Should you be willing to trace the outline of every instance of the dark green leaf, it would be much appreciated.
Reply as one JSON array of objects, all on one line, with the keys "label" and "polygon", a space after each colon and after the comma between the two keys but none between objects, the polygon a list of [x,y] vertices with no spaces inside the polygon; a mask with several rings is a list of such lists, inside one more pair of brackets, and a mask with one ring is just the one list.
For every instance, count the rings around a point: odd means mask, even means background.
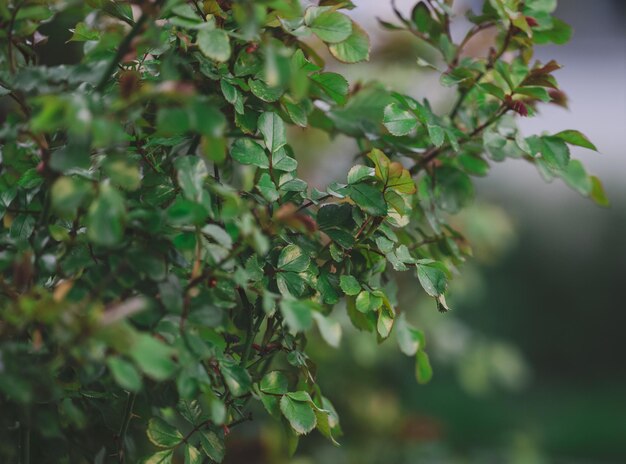
[{"label": "dark green leaf", "polygon": [[421,384],[428,383],[431,379],[433,374],[428,355],[424,351],[420,350],[416,356],[416,365],[415,369],[417,381]]},{"label": "dark green leaf", "polygon": [[387,215],[387,206],[384,198],[382,192],[374,187],[364,183],[350,185],[349,192],[351,198],[363,211],[374,216],[383,216]]},{"label": "dark green leaf", "polygon": [[259,385],[260,390],[265,393],[272,394],[283,394],[287,393],[288,387],[288,382],[286,376],[282,372],[278,371],[272,371],[265,375],[261,381]]},{"label": "dark green leaf", "polygon": [[107,364],[116,382],[123,388],[130,391],[135,392],[140,391],[142,384],[142,380],[140,375],[132,364],[119,357],[114,356],[107,358]]},{"label": "dark green leaf", "polygon": [[247,138],[238,138],[233,144],[230,152],[233,159],[238,162],[245,165],[252,165],[263,168],[269,168],[269,160],[263,148],[258,144],[252,140]]},{"label": "dark green leaf", "polygon": [[346,102],[349,88],[349,85],[346,79],[340,74],[329,72],[324,72],[311,76],[311,78],[332,100],[341,105]]},{"label": "dark green leaf", "polygon": [[231,393],[236,397],[241,396],[249,392],[252,385],[250,375],[244,367],[230,361],[222,361],[220,364],[220,370]]}]

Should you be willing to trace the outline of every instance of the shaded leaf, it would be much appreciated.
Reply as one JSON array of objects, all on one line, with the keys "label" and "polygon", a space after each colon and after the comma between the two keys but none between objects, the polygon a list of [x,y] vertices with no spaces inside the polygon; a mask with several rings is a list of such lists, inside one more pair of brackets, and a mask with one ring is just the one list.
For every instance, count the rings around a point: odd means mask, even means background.
[{"label": "shaded leaf", "polygon": [[148,422],[147,435],[151,442],[157,446],[167,448],[171,448],[182,442],[183,436],[181,432],[174,427],[158,417],[154,417]]}]

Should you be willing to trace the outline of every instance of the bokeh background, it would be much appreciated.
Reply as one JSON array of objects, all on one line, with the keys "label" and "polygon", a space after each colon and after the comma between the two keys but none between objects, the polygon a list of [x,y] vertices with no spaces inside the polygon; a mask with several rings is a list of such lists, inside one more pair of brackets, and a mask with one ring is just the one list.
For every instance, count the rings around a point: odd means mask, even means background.
[{"label": "bokeh background", "polygon": [[[546,184],[534,167],[518,159],[494,165],[490,177],[477,180],[477,204],[457,219],[474,243],[475,258],[466,264],[451,290],[452,312],[442,315],[416,292],[414,275],[398,275],[402,307],[415,325],[425,330],[436,375],[431,384],[419,387],[413,378],[413,361],[402,356],[392,342],[379,348],[371,336],[346,329],[341,351],[333,350],[314,340],[313,359],[318,362],[320,382],[340,413],[344,435],[337,449],[314,435],[303,439],[295,458],[284,460],[279,428],[254,423],[231,437],[231,463],[308,463],[367,464],[462,463],[626,463],[626,304],[626,151],[626,3],[622,0],[561,0],[556,14],[574,27],[574,38],[567,46],[540,46],[535,57],[545,63],[553,58],[565,67],[555,74],[569,98],[569,110],[545,105],[538,117],[520,122],[525,135],[575,128],[588,135],[599,148],[600,154],[581,149],[571,153],[602,179],[612,203],[609,209],[599,208],[558,181]],[[383,0],[355,0],[354,17],[370,31],[374,46],[371,63],[353,66],[332,65],[355,82],[379,79],[399,90],[431,101],[440,112],[448,109],[455,97],[440,86],[436,74],[416,65],[418,56],[436,63],[436,54],[411,36],[380,29],[376,17],[392,21],[391,3]],[[343,139],[328,140],[311,130],[291,137],[310,181],[320,186],[345,176],[356,148]],[[457,12],[479,7],[482,1],[456,0]],[[409,12],[414,0],[397,1],[398,8]],[[474,44],[475,52],[484,54],[487,41]],[[466,25],[461,21],[456,32],[462,34]]]}]

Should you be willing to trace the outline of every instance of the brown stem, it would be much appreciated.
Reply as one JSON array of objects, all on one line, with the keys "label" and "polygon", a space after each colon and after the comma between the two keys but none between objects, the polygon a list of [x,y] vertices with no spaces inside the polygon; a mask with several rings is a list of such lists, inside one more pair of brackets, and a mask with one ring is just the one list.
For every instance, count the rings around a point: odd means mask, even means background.
[{"label": "brown stem", "polygon": [[332,197],[332,195],[330,194],[326,194],[328,195],[323,196],[317,200],[317,202],[312,201],[314,200],[310,200],[299,207],[296,211],[297,212],[298,212],[307,208],[311,206],[322,202]]},{"label": "brown stem", "polygon": [[[477,127],[469,134],[461,140],[459,140],[459,145],[465,143],[483,131],[495,122],[508,111],[509,108],[503,104],[494,115],[482,124]],[[409,171],[412,174],[416,174],[419,170],[437,157],[443,152],[448,149],[448,144],[444,144],[438,148],[434,147],[426,151],[420,161],[410,168]]]}]

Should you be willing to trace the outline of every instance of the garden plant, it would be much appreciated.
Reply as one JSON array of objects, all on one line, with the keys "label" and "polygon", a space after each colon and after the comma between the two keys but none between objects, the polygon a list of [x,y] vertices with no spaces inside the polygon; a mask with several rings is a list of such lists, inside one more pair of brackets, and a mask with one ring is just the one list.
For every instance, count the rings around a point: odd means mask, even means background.
[{"label": "garden plant", "polygon": [[[391,338],[404,355],[414,357],[416,381],[424,384],[432,377],[425,334],[407,321],[407,308],[398,306],[396,273],[411,273],[432,301],[433,311],[447,312],[447,283],[471,253],[470,245],[450,221],[474,197],[473,177],[487,175],[492,164],[510,159],[533,164],[547,181],[557,177],[601,205],[607,202],[601,183],[570,156],[569,146],[596,147],[576,130],[523,136],[515,120],[535,116],[543,104],[567,105],[553,74],[561,67],[554,61],[539,63],[532,57],[536,45],[568,42],[572,29],[553,15],[557,0],[486,0],[481,9],[457,18],[452,0],[425,0],[379,24],[391,34],[411,34],[441,55],[432,65],[416,56],[415,66],[434,68],[454,96],[448,112],[437,114],[428,102],[392,91],[382,75],[377,82],[349,83],[340,73],[325,71],[325,60],[348,64],[369,60],[370,44],[367,32],[349,17],[357,2],[328,0],[307,4],[294,0],[117,1],[107,0],[11,0],[0,3],[0,455],[5,463],[220,463],[228,454],[228,434],[248,420],[283,422],[286,454],[296,452],[299,439],[315,430],[334,443],[341,442],[340,418],[331,400],[348,392],[319,390],[315,361],[307,356],[307,335],[314,331],[339,350],[342,330],[368,331],[374,344]],[[323,189],[311,188],[304,179],[289,139],[308,127],[353,139],[353,167]],[[45,67],[49,26],[60,20],[73,22],[64,48],[81,51],[79,59]],[[467,45],[479,36],[494,37],[485,56],[468,56]]]}]

